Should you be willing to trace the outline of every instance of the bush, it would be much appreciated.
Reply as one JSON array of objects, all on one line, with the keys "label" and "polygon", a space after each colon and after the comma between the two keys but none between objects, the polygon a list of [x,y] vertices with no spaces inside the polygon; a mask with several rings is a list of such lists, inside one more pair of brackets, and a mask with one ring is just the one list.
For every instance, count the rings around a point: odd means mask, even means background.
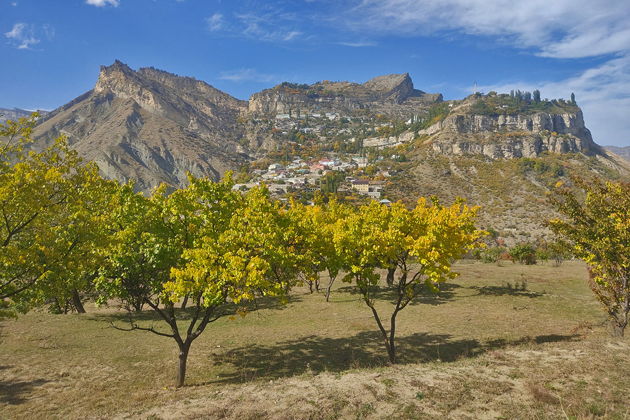
[{"label": "bush", "polygon": [[505,252],[505,248],[499,247],[491,247],[480,250],[478,253],[478,256],[481,261],[485,263],[495,263],[499,261],[501,257],[501,255]]},{"label": "bush", "polygon": [[532,265],[537,263],[536,250],[531,244],[518,244],[510,249],[509,253],[512,258],[520,263],[528,265]]}]

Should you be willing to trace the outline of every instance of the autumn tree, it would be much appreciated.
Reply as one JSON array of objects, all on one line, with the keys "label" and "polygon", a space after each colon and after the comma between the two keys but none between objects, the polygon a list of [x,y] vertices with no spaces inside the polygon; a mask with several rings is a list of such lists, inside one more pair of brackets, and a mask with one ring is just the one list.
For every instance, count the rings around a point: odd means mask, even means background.
[{"label": "autumn tree", "polygon": [[630,309],[630,183],[616,182],[588,181],[578,178],[573,178],[576,189],[559,184],[551,198],[552,202],[563,217],[550,220],[549,227],[569,243],[573,254],[587,262],[590,276],[590,285],[597,298],[604,306],[611,320],[615,335],[623,337],[624,331],[628,324]]},{"label": "autumn tree", "polygon": [[39,152],[31,149],[31,133],[37,118],[36,113],[30,118],[0,125],[0,215],[0,298],[5,306],[9,305],[23,311],[36,304],[60,299],[71,302],[78,310],[82,310],[79,293],[87,281],[84,275],[93,259],[89,256],[89,237],[95,233],[93,222],[99,213],[94,210],[102,204],[94,193],[104,191],[103,181],[95,165],[84,165],[74,151],[70,150],[64,138],[59,138]]},{"label": "autumn tree", "polygon": [[[285,296],[291,286],[302,262],[294,251],[294,232],[288,219],[277,203],[271,201],[267,190],[260,188],[253,189],[244,196],[232,189],[233,183],[229,177],[218,183],[205,179],[191,178],[189,186],[166,196],[164,187],[160,187],[150,198],[135,193],[129,187],[123,188],[119,202],[120,210],[112,212],[113,241],[106,251],[107,263],[97,282],[102,301],[115,298],[125,301],[129,310],[129,326],[118,329],[147,331],[175,340],[179,350],[177,387],[184,385],[188,357],[192,343],[204,332],[208,324],[233,311],[227,308],[263,296]],[[166,329],[138,322],[133,314],[144,305],[149,306],[166,325]]]},{"label": "autumn tree", "polygon": [[326,203],[316,197],[317,205],[307,206],[292,200],[288,214],[297,230],[299,241],[299,253],[305,256],[305,260],[308,264],[303,267],[303,273],[308,280],[313,282],[319,291],[319,272],[326,272],[328,276],[328,283],[325,289],[326,302],[329,301],[332,287],[340,272],[342,265],[342,261],[335,249],[334,241],[335,223],[339,220],[352,212],[351,207],[340,203],[334,199]]},{"label": "autumn tree", "polygon": [[[388,207],[374,201],[368,205],[362,207],[354,214],[340,220],[336,225],[335,246],[344,261],[344,269],[348,271],[343,281],[353,282],[372,313],[383,339],[391,363],[396,363],[397,357],[395,337],[397,315],[424,290],[437,291],[439,284],[458,275],[450,269],[452,262],[477,246],[477,240],[484,234],[474,226],[477,208],[471,208],[459,202],[449,207],[443,207],[435,200],[430,204],[422,197],[413,210],[408,210],[400,202]],[[392,261],[401,269],[401,275],[392,285],[395,297],[393,310],[389,318],[389,329],[384,325],[382,316],[376,306],[376,295],[380,277],[377,270],[391,267]]]}]

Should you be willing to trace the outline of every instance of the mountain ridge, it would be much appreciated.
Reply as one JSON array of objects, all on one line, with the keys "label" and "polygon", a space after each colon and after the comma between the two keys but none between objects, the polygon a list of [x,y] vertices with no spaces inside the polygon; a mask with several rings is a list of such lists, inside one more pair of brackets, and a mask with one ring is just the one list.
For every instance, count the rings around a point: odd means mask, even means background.
[{"label": "mountain ridge", "polygon": [[531,158],[546,153],[580,153],[594,155],[607,153],[594,142],[584,122],[582,112],[576,104],[560,100],[533,102],[505,94],[473,95],[463,99],[445,101],[440,93],[428,93],[415,88],[409,73],[377,76],[363,83],[323,81],[311,84],[282,83],[251,95],[248,101],[240,100],[202,81],[149,67],[134,70],[117,59],[111,66],[102,66],[94,88],[46,115],[36,127],[34,137],[48,141],[62,133],[82,156],[97,163],[105,176],[125,181],[135,178],[138,190],[149,191],[163,181],[177,188],[186,184],[186,173],[218,179],[226,170],[237,170],[245,164],[291,145],[303,148],[305,141],[310,144],[355,142],[377,148],[392,147],[418,138],[436,153],[448,156],[476,155],[491,159]]}]

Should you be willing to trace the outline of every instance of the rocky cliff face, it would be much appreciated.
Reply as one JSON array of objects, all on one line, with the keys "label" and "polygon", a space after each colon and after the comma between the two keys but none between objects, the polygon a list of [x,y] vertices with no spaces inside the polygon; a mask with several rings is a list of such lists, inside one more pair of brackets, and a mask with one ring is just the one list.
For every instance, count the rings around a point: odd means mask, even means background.
[{"label": "rocky cliff face", "polygon": [[112,66],[102,67],[95,88],[53,112],[36,128],[35,137],[50,139],[62,134],[67,136],[71,145],[85,158],[96,162],[105,176],[121,180],[136,179],[138,189],[148,191],[163,181],[175,187],[186,184],[186,171],[196,175],[217,178],[227,170],[237,168],[243,161],[239,141],[243,134],[242,126],[238,122],[238,117],[246,108],[246,102],[238,100],[200,81],[171,74],[150,68],[135,71],[117,60]]},{"label": "rocky cliff face", "polygon": [[599,148],[593,141],[590,131],[585,126],[582,113],[578,108],[577,112],[557,114],[539,112],[531,114],[503,115],[479,115],[456,111],[441,121],[418,133],[429,136],[428,141],[436,152],[455,155],[475,154],[484,155],[492,159],[528,157],[538,157],[542,152],[563,153],[579,153],[590,154],[599,152]]},{"label": "rocky cliff face", "polygon": [[382,76],[377,77],[362,84],[346,82],[333,82],[325,81],[310,85],[301,85],[285,83],[252,95],[249,102],[249,109],[250,113],[272,115],[293,113],[334,112],[351,113],[358,110],[368,109],[374,112],[397,115],[411,114],[434,103],[442,100],[442,94],[429,94],[415,89],[408,73]]}]

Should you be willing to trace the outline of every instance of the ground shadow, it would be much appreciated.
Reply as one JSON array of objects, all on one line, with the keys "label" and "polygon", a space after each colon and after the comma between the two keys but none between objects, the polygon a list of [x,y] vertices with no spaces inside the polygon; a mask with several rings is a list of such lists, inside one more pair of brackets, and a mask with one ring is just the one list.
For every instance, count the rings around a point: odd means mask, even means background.
[{"label": "ground shadow", "polygon": [[510,285],[509,283],[503,286],[469,286],[468,288],[478,291],[478,295],[489,296],[521,296],[531,298],[541,297],[545,294],[537,292],[530,291],[522,287],[518,287]]},{"label": "ground shadow", "polygon": [[[134,311],[130,312],[121,307],[121,312],[101,314],[93,314],[92,320],[97,321],[128,323],[130,318],[135,322],[139,322],[143,321],[164,322],[158,313],[148,307],[144,307],[147,308],[139,312]],[[277,298],[271,297],[263,297],[247,303],[242,303],[238,306],[233,304],[226,304],[220,307],[216,312],[221,314],[222,317],[236,315],[238,308],[244,308],[251,312],[264,309],[277,310],[284,310],[288,305],[283,303]],[[177,320],[186,321],[191,319],[195,310],[192,306],[182,310],[177,308]],[[303,301],[301,297],[296,295],[289,296],[289,304]]]},{"label": "ground shadow", "polygon": [[[437,306],[449,302],[455,298],[455,290],[463,286],[453,283],[443,283],[439,285],[439,291],[435,292],[429,289],[423,284],[418,285],[419,294],[408,304],[412,306],[423,304]],[[398,296],[395,287],[381,286],[376,286],[374,295],[377,300],[389,301],[393,304],[397,302]],[[340,292],[352,295],[360,295],[361,293],[357,287],[353,286],[344,286],[336,290]]]},{"label": "ground shadow", "polygon": [[[335,338],[308,336],[271,345],[263,345],[255,344],[231,350],[225,353],[211,355],[209,362],[219,366],[231,366],[230,372],[221,374],[215,382],[246,382],[260,378],[273,379],[298,375],[305,373],[332,372],[341,372],[351,369],[382,366],[387,365],[386,355],[381,335],[375,331],[365,331],[351,337]],[[447,334],[420,333],[397,338],[399,363],[403,364],[436,361],[449,362],[468,357],[475,357],[488,351],[526,343],[539,343],[578,340],[580,335],[545,335],[534,337],[523,337],[517,340],[506,340],[500,339],[483,342],[473,339],[455,339]]]},{"label": "ground shadow", "polygon": [[0,379],[0,403],[15,405],[21,404],[27,401],[28,395],[35,387],[42,385],[50,381],[43,379],[36,379],[38,380],[16,382],[2,381]]}]

